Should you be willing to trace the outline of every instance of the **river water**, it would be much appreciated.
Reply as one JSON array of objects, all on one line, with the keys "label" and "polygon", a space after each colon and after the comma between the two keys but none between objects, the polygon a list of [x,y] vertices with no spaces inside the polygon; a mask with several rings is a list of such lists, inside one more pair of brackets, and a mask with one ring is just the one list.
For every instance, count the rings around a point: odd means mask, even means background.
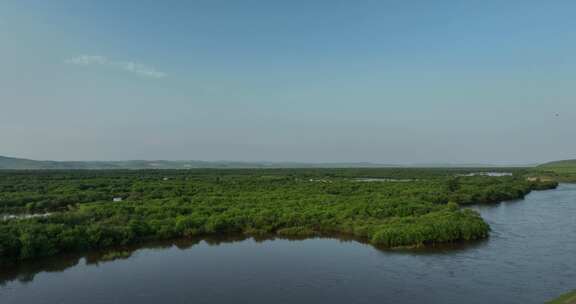
[{"label": "river water", "polygon": [[486,206],[475,207],[494,229],[488,240],[455,248],[442,248],[413,251],[379,250],[369,245],[333,239],[311,239],[298,241],[281,239],[258,241],[251,239],[231,241],[213,240],[172,244],[162,244],[136,250],[128,259],[100,262],[95,255],[52,258],[22,265],[16,269],[1,269],[0,277],[0,304],[63,303],[67,304],[98,303],[368,303],[542,303],[576,287],[576,185],[561,184],[558,189],[531,193],[525,199]]}]

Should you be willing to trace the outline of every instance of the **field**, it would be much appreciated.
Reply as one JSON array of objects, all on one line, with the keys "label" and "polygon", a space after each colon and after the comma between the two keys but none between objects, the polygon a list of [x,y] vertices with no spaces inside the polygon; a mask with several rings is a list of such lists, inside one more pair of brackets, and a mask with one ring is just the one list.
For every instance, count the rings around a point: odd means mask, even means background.
[{"label": "field", "polygon": [[549,304],[572,304],[576,303],[576,291],[573,291],[566,294],[565,294],[554,300],[547,302]]},{"label": "field", "polygon": [[565,160],[561,161],[557,161],[544,164],[536,167],[534,171],[538,174],[546,176],[550,176],[556,180],[563,182],[576,182],[576,160]]},{"label": "field", "polygon": [[119,245],[137,244],[145,241],[218,235],[279,236],[293,237],[344,236],[386,247],[421,246],[475,240],[488,237],[490,228],[476,212],[460,207],[469,204],[497,203],[502,200],[521,198],[532,190],[553,188],[557,183],[537,180],[527,181],[525,169],[499,169],[514,174],[510,176],[488,176],[469,173],[487,172],[487,169],[277,169],[98,171],[73,170],[69,171],[0,171],[0,213],[13,215],[10,219],[0,220],[0,263],[9,263],[67,252],[104,249]]}]

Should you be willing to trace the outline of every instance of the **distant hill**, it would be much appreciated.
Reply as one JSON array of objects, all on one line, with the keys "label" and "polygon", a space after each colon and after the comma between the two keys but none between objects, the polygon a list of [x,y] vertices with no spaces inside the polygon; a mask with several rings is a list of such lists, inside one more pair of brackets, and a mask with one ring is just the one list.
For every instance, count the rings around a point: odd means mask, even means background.
[{"label": "distant hill", "polygon": [[499,165],[490,164],[437,163],[386,164],[363,162],[337,163],[315,163],[293,162],[252,162],[230,161],[199,161],[195,160],[185,161],[147,160],[107,161],[43,161],[0,156],[0,170],[65,170],[86,169],[95,170],[132,169],[187,169],[210,168],[220,169],[231,168],[387,168],[400,167],[459,168],[520,167],[533,166],[529,165],[520,166],[517,164],[497,164]]},{"label": "distant hill", "polygon": [[572,167],[576,169],[576,159],[571,159],[573,160],[565,160],[549,162],[541,165],[538,167],[545,168],[572,168]]},{"label": "distant hill", "polygon": [[75,169],[170,169],[218,168],[222,169],[227,168],[344,168],[395,167],[394,165],[386,165],[363,162],[355,163],[309,163],[287,162],[250,162],[228,161],[197,161],[193,160],[189,161],[143,160],[113,161],[42,161],[18,158],[0,156],[0,170],[52,170]]}]

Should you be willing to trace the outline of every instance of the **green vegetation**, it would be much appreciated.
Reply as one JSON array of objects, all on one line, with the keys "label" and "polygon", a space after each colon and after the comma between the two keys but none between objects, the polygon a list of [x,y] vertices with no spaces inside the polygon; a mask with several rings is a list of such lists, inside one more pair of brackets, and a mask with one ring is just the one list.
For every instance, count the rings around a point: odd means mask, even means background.
[{"label": "green vegetation", "polygon": [[[292,169],[192,170],[103,171],[0,171],[0,210],[4,213],[52,213],[48,216],[0,221],[0,263],[9,263],[67,252],[102,249],[154,240],[217,235],[248,235],[253,236],[278,235],[287,237],[344,236],[386,247],[415,246],[482,239],[488,236],[489,227],[475,211],[458,207],[465,204],[494,203],[503,200],[521,198],[532,190],[556,187],[555,182],[528,181],[524,175],[528,172],[523,169],[508,169],[515,175],[502,177],[474,176],[459,176],[465,173],[483,171],[460,169]],[[360,177],[387,180],[369,182],[355,180]],[[395,182],[394,179],[411,179],[411,182]],[[120,197],[123,201],[112,201]]]},{"label": "green vegetation", "polygon": [[545,176],[549,177],[562,182],[576,182],[576,160],[564,160],[562,161],[557,161],[548,163],[538,166],[535,170],[536,173]]},{"label": "green vegetation", "polygon": [[576,159],[572,159],[574,160],[565,160],[555,161],[543,164],[538,167],[549,168],[566,168],[570,167],[576,170]]},{"label": "green vegetation", "polygon": [[111,261],[119,259],[124,259],[128,258],[133,254],[129,251],[112,251],[105,254],[100,257],[100,261]]},{"label": "green vegetation", "polygon": [[548,302],[546,303],[550,304],[575,304],[576,302],[576,290],[571,292],[570,292],[561,296],[558,298]]}]

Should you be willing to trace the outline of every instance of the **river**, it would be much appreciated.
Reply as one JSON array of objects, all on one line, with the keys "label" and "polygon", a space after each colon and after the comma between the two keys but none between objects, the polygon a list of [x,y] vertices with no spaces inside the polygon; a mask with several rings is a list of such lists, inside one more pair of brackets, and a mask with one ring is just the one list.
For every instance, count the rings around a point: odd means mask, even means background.
[{"label": "river", "polygon": [[185,241],[146,247],[136,250],[129,258],[99,263],[97,255],[57,257],[23,264],[17,268],[0,270],[0,303],[9,304],[62,303],[66,304],[97,303],[387,303],[542,303],[576,287],[576,185],[562,184],[555,190],[533,192],[524,199],[492,205],[475,207],[489,223],[493,230],[488,240],[463,246],[412,251],[382,250],[358,242],[319,238],[298,241],[282,239],[258,241],[251,239],[231,241]]}]

